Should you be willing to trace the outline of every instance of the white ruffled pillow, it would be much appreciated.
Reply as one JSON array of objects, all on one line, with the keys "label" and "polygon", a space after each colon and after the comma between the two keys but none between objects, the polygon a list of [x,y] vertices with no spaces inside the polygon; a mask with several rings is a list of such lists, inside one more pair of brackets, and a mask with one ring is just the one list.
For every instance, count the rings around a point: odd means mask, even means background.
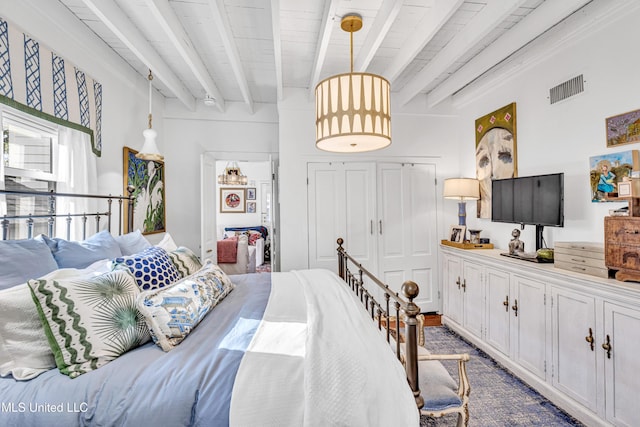
[{"label": "white ruffled pillow", "polygon": [[[56,367],[55,360],[30,291],[27,284],[23,283],[10,289],[0,290],[0,377],[12,375],[15,380],[28,380]],[[60,269],[43,276],[44,279],[53,279],[57,280],[96,276],[109,271],[110,267],[107,260],[101,260],[82,270],[74,269]]]}]

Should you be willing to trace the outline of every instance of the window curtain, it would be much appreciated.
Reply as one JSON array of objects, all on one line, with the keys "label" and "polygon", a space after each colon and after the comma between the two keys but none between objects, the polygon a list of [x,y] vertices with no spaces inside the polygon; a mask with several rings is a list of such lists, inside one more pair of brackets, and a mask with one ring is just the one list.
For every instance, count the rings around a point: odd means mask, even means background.
[{"label": "window curtain", "polygon": [[[62,193],[87,194],[97,194],[97,173],[96,156],[92,154],[91,137],[88,133],[60,126],[58,136],[58,174],[57,192]],[[56,210],[58,214],[80,214],[88,212],[95,212],[98,208],[97,200],[83,198],[61,197],[57,201]],[[88,217],[86,224],[86,236],[83,236],[83,222],[81,217],[73,217],[71,222],[70,235],[71,240],[80,240],[91,235],[96,232],[95,217]],[[65,221],[58,221],[56,227],[56,236],[66,238],[67,227]],[[105,218],[101,218],[100,228],[104,228],[106,224]]]}]

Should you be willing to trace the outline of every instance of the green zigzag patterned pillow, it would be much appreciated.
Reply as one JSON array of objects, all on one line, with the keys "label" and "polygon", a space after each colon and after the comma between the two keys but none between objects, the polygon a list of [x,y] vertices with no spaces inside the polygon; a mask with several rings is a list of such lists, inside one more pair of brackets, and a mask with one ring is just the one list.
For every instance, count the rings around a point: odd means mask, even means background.
[{"label": "green zigzag patterned pillow", "polygon": [[134,278],[128,270],[116,270],[102,275],[88,278],[63,280],[45,279],[29,280],[29,285],[58,368],[62,373],[74,378],[82,374],[96,369],[115,359],[124,353],[148,341],[150,337],[144,318],[136,307],[136,301],[140,291]]},{"label": "green zigzag patterned pillow", "polygon": [[184,247],[178,247],[176,250],[169,252],[169,256],[172,262],[183,278],[195,273],[202,268],[202,264],[198,256],[188,248]]}]

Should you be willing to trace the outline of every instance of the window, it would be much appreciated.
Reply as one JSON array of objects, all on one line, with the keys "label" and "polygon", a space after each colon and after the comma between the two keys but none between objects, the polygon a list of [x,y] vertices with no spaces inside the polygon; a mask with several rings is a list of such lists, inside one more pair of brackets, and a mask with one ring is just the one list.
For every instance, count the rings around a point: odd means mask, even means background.
[{"label": "window", "polygon": [[[58,126],[5,106],[1,106],[0,110],[2,130],[2,161],[0,165],[0,185],[4,180],[4,189],[18,191],[56,191],[56,183],[58,139]],[[31,198],[7,195],[0,213],[8,216],[19,215],[47,215],[50,211],[48,199],[43,197]],[[24,238],[28,237],[28,226],[26,220],[15,223],[11,221],[6,237],[10,239]],[[34,219],[33,236],[42,233],[47,233],[47,218],[42,218]]]}]

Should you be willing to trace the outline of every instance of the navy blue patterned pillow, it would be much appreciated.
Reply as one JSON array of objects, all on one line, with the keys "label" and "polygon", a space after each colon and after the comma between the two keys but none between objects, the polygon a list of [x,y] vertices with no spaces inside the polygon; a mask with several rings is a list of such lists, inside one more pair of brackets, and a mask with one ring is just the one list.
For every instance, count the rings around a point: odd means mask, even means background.
[{"label": "navy blue patterned pillow", "polygon": [[154,245],[137,254],[115,258],[114,261],[114,268],[128,268],[135,278],[138,286],[142,291],[159,289],[170,285],[183,277],[173,264],[167,252],[163,249]]}]

